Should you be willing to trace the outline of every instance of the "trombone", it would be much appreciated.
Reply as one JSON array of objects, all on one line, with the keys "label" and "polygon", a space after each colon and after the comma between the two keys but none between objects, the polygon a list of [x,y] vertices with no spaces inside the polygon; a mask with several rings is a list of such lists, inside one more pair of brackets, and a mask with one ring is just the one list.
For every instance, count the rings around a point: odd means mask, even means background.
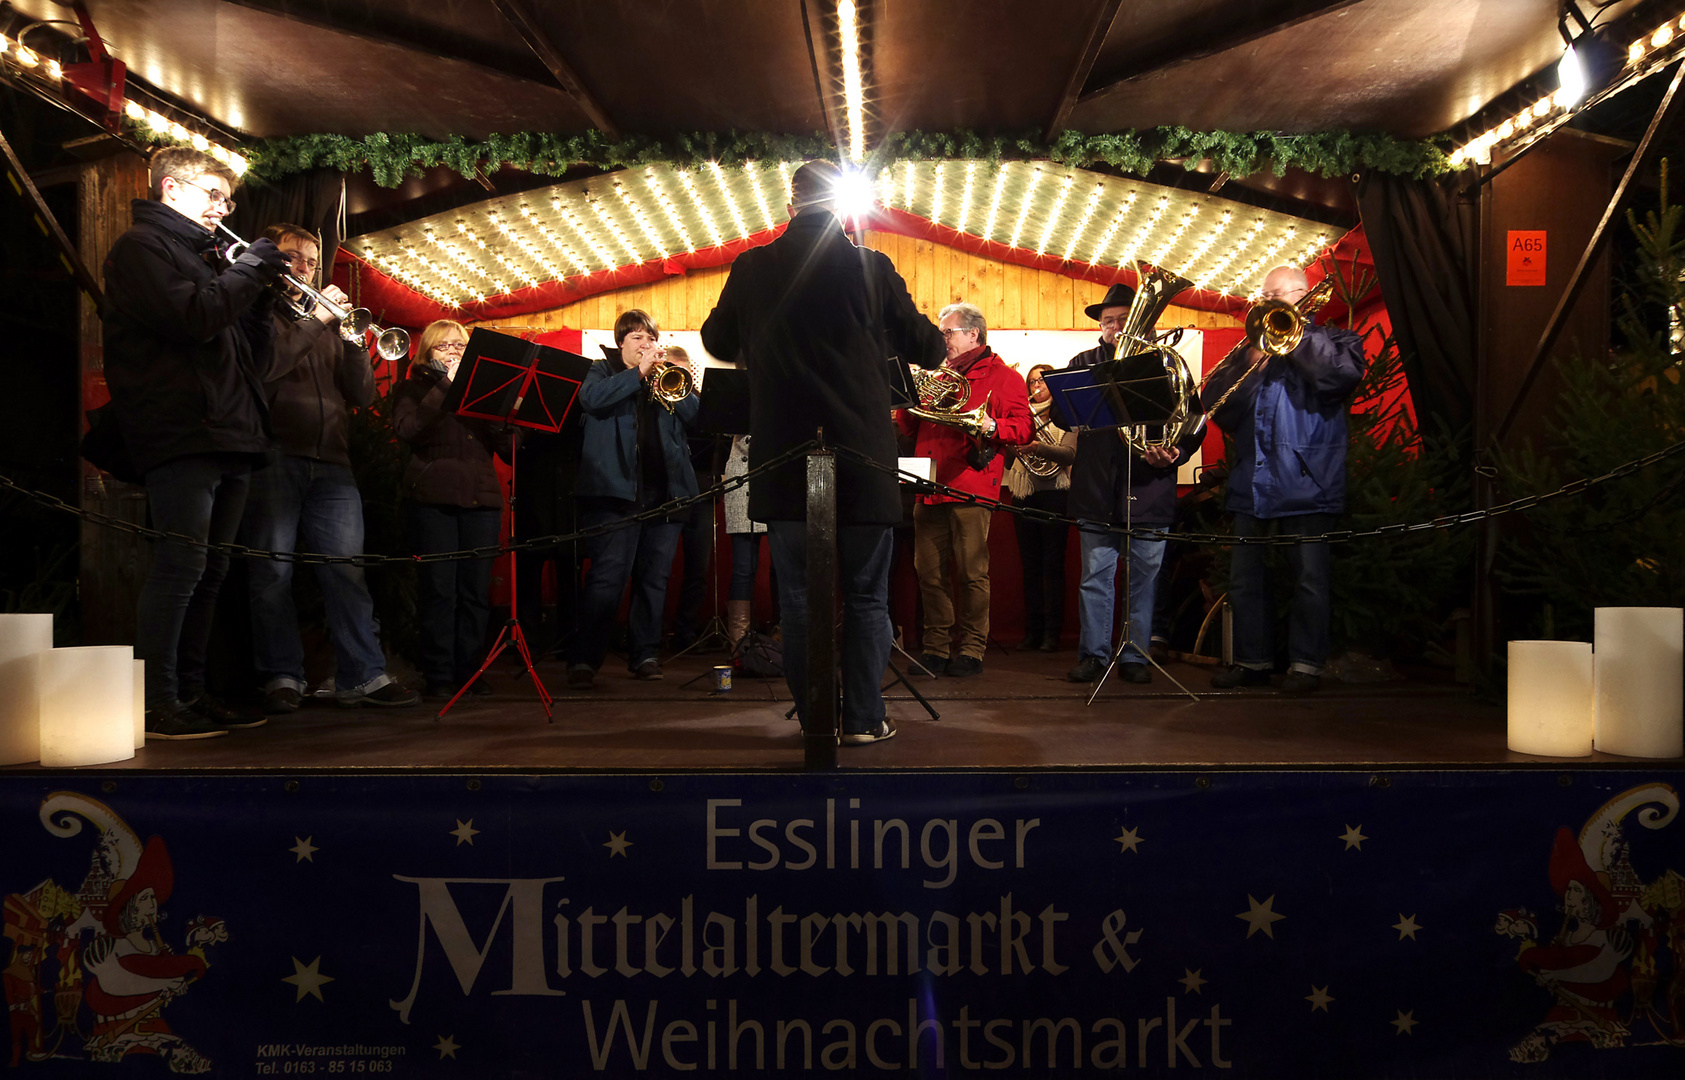
[{"label": "trombone", "polygon": [[[371,331],[377,335],[376,352],[385,360],[394,361],[410,352],[410,335],[402,328],[382,328],[375,323],[371,311],[361,307],[348,310],[331,301],[321,292],[288,272],[283,272],[279,279],[303,294],[306,302],[302,303],[283,293],[281,299],[296,320],[309,317],[313,307],[319,305],[340,322],[339,333],[346,341],[366,347],[367,336]],[[232,262],[251,245],[219,221],[217,227],[232,240],[226,255]]]}]

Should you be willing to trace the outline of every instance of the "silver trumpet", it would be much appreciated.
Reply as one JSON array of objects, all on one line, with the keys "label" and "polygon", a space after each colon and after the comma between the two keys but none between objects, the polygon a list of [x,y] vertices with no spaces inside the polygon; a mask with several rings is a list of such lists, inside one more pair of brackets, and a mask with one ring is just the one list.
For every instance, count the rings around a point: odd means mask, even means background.
[{"label": "silver trumpet", "polygon": [[[368,309],[360,307],[347,310],[332,301],[323,293],[286,271],[279,279],[304,296],[306,302],[299,302],[283,292],[281,300],[298,320],[309,316],[318,304],[340,323],[339,333],[346,341],[366,347],[367,335],[372,332],[377,336],[376,351],[384,360],[393,361],[410,353],[410,335],[402,328],[383,328],[375,324],[372,314]],[[233,241],[226,253],[230,261],[237,259],[250,245],[219,221],[216,227]]]}]

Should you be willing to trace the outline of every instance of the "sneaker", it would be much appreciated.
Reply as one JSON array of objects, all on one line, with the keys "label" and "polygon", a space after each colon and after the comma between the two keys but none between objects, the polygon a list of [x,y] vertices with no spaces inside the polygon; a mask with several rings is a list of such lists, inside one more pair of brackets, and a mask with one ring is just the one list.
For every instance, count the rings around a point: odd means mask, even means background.
[{"label": "sneaker", "polygon": [[1127,662],[1120,665],[1120,676],[1126,682],[1134,684],[1150,684],[1153,680],[1151,669],[1147,664],[1138,662]]},{"label": "sneaker", "polygon": [[1087,656],[1082,658],[1076,666],[1067,673],[1066,679],[1074,683],[1089,683],[1098,680],[1105,671],[1107,666],[1106,662],[1099,657]]},{"label": "sneaker", "polygon": [[659,662],[652,656],[637,664],[632,670],[634,679],[649,681],[660,680],[664,678]]},{"label": "sneaker", "polygon": [[337,699],[339,706],[346,708],[357,708],[365,705],[380,707],[409,707],[420,703],[421,695],[395,681],[391,681],[373,691],[352,697],[342,697]]},{"label": "sneaker", "polygon": [[226,730],[258,728],[267,724],[267,718],[252,711],[232,707],[207,693],[202,693],[194,699],[181,705],[181,709],[198,717],[211,727]]},{"label": "sneaker", "polygon": [[1240,665],[1232,665],[1227,669],[1212,676],[1209,683],[1213,688],[1222,689],[1255,686],[1268,686],[1270,679],[1270,672],[1266,670],[1244,667]]},{"label": "sneaker", "polygon": [[179,706],[147,710],[145,717],[145,732],[147,741],[160,740],[193,740],[225,736],[229,733],[226,728],[214,726],[209,722]]},{"label": "sneaker", "polygon": [[596,671],[589,664],[574,664],[568,669],[567,678],[567,684],[570,689],[579,690],[584,690],[593,688]]},{"label": "sneaker", "polygon": [[865,745],[885,741],[897,735],[897,729],[886,719],[881,721],[877,727],[865,732],[843,732],[840,737],[840,743],[847,745]]},{"label": "sneaker", "polygon": [[919,657],[918,664],[934,677],[938,677],[946,673],[950,662],[948,658],[934,653],[924,653]]},{"label": "sneaker", "polygon": [[949,677],[958,678],[978,676],[983,673],[983,661],[979,658],[961,655],[950,660],[946,673]]},{"label": "sneaker", "polygon": [[269,715],[283,715],[297,711],[303,700],[301,692],[296,688],[289,686],[277,686],[264,693],[262,711]]},{"label": "sneaker", "polygon": [[1297,671],[1289,671],[1284,677],[1279,687],[1279,693],[1290,695],[1302,695],[1315,692],[1320,687],[1320,679],[1318,675]]}]

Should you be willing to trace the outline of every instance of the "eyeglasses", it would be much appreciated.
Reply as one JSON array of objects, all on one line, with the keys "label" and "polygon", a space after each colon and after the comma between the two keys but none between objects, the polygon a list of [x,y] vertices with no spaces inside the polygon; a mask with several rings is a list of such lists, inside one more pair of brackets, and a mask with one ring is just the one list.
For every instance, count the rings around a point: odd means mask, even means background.
[{"label": "eyeglasses", "polygon": [[319,260],[305,258],[301,253],[282,249],[282,254],[288,255],[290,259],[290,265],[293,270],[301,270],[312,271],[319,267]]},{"label": "eyeglasses", "polygon": [[1288,289],[1267,291],[1260,293],[1260,298],[1264,300],[1286,300],[1298,295],[1302,296],[1308,292],[1306,288],[1294,287]]},{"label": "eyeglasses", "polygon": [[443,343],[433,346],[434,350],[465,351],[466,347],[466,342],[453,342],[451,343]]},{"label": "eyeglasses", "polygon": [[1114,317],[1105,317],[1100,320],[1100,326],[1107,329],[1122,326],[1126,320],[1126,317]]},{"label": "eyeglasses", "polygon": [[946,336],[958,333],[962,333],[975,332],[971,328],[961,327],[942,329],[941,333]]},{"label": "eyeglasses", "polygon": [[233,213],[237,203],[230,197],[219,189],[206,187],[193,181],[178,181],[178,183],[196,188],[208,195],[211,206],[220,206],[225,207],[228,213]]}]

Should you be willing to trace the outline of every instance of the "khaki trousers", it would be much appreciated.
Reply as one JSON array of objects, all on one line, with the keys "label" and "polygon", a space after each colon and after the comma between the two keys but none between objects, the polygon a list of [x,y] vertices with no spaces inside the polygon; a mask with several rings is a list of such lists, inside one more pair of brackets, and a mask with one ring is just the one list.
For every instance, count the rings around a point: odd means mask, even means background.
[{"label": "khaki trousers", "polygon": [[[924,625],[922,651],[944,657],[954,655],[983,659],[989,633],[990,599],[988,531],[992,512],[988,507],[954,503],[928,505],[921,503],[914,506],[914,560],[923,602]],[[953,570],[951,584],[947,573],[951,562]]]}]

